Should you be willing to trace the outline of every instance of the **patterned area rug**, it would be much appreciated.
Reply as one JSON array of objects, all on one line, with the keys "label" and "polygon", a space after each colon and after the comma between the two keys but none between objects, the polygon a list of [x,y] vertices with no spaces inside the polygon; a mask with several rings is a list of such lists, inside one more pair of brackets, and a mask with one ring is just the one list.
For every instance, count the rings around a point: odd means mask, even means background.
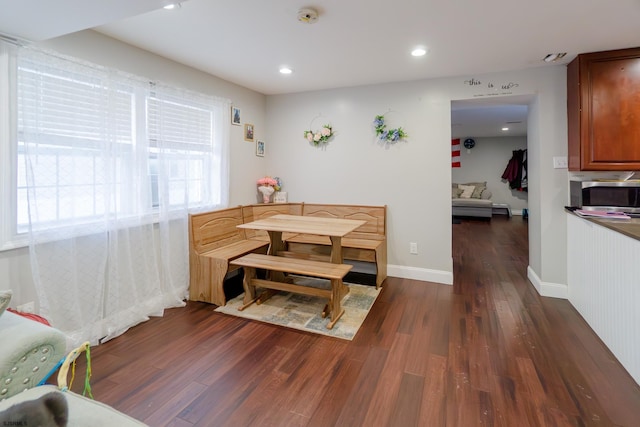
[{"label": "patterned area rug", "polygon": [[[322,318],[322,310],[327,302],[327,298],[322,298],[286,292],[278,292],[261,305],[253,304],[242,311],[237,311],[242,302],[244,293],[232,299],[224,306],[216,308],[215,311],[239,317],[246,318],[306,331],[349,340],[353,339],[376,299],[380,291],[373,286],[346,283],[350,291],[341,301],[345,312],[331,330],[326,328],[329,318]],[[327,287],[330,283],[326,280],[301,277],[294,277],[294,283],[317,287]]]}]

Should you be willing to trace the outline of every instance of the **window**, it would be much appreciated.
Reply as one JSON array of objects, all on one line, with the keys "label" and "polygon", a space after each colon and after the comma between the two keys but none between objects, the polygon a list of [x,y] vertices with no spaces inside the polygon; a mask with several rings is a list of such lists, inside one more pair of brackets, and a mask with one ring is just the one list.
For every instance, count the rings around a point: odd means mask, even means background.
[{"label": "window", "polygon": [[[17,48],[14,78],[8,85],[15,85],[15,100],[2,100],[16,103],[17,117],[3,118],[15,128],[15,132],[4,133],[2,144],[9,138],[11,158],[2,159],[2,168],[10,169],[11,191],[2,191],[3,205],[11,206],[11,210],[4,209],[5,242],[29,230],[29,222],[39,229],[59,228],[69,225],[88,224],[108,218],[126,218],[132,216],[148,217],[178,209],[225,205],[227,200],[227,158],[229,101],[149,82],[130,75],[27,48]],[[0,66],[11,67],[12,61],[3,61]]]}]

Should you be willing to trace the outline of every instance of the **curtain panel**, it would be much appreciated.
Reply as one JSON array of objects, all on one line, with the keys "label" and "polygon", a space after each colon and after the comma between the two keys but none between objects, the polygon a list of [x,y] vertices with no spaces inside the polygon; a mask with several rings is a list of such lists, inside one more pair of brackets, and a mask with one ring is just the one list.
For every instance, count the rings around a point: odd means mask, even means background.
[{"label": "curtain panel", "polygon": [[118,336],[137,323],[162,314],[165,308],[184,305],[189,281],[188,244],[188,212],[225,206],[228,200],[228,160],[230,101],[160,84],[113,70],[30,48],[20,48],[17,61],[17,152],[16,227],[29,233],[31,264],[42,315],[68,335],[70,344],[75,346],[85,341],[95,344]]}]

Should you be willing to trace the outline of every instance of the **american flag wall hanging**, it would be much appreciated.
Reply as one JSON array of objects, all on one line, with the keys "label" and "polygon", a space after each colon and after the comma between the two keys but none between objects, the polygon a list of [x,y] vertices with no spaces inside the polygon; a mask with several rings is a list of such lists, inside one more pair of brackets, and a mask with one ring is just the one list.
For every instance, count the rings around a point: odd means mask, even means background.
[{"label": "american flag wall hanging", "polygon": [[457,168],[461,167],[460,158],[460,139],[452,139],[451,144],[452,168]]}]

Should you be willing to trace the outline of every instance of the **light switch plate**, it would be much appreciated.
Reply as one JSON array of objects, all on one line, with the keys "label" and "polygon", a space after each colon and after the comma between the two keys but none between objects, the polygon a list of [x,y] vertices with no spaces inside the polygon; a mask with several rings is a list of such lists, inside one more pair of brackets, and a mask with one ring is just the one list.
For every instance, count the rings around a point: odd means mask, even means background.
[{"label": "light switch plate", "polygon": [[567,156],[556,156],[554,157],[553,158],[553,167],[556,169],[566,169],[568,166]]}]

